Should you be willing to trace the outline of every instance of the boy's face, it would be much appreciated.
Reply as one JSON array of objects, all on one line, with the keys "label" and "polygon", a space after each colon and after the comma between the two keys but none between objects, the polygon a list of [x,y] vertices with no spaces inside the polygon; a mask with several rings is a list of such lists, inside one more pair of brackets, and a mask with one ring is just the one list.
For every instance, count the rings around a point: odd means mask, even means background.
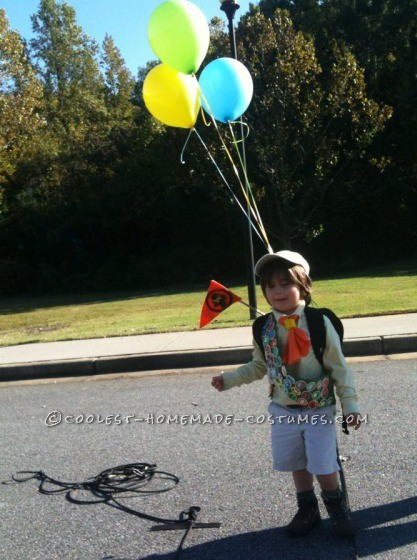
[{"label": "boy's face", "polygon": [[300,290],[298,285],[290,282],[277,273],[271,277],[270,282],[265,285],[265,294],[269,304],[277,311],[286,314],[290,314],[294,312],[301,300]]}]

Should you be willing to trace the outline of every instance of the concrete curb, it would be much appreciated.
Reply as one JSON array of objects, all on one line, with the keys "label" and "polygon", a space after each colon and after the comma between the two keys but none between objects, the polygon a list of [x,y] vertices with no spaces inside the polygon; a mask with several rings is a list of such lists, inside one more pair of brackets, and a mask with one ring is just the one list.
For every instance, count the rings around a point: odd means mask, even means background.
[{"label": "concrete curb", "polygon": [[[232,365],[237,365],[245,363],[251,359],[252,351],[251,347],[222,348],[202,350],[133,355],[126,355],[86,358],[77,360],[49,361],[20,364],[10,364],[6,366],[0,366],[0,381],[10,381],[31,379],[84,376],[159,370],[163,370]],[[416,334],[398,335],[349,339],[345,340],[343,345],[345,357],[362,357],[376,355],[385,355],[417,352],[417,332]]]}]

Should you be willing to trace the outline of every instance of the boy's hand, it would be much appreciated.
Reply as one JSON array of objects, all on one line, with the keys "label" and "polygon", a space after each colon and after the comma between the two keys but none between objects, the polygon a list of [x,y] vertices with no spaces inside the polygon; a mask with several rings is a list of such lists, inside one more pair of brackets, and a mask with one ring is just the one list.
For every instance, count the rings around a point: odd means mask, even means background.
[{"label": "boy's hand", "polygon": [[212,378],[212,380],[211,385],[216,389],[219,391],[223,391],[224,389],[224,383],[222,375],[220,375]]},{"label": "boy's hand", "polygon": [[360,428],[361,422],[360,415],[357,413],[350,413],[346,418],[346,419],[348,426],[353,428],[356,430]]}]

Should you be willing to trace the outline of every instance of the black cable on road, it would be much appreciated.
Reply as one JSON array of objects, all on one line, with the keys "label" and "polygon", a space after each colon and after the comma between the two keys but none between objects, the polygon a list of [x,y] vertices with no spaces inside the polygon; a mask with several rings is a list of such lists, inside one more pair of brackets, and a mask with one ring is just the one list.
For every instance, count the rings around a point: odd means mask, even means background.
[{"label": "black cable on road", "polygon": [[[1,482],[7,484],[26,482],[32,480],[39,481],[38,492],[48,495],[65,493],[67,500],[74,504],[83,505],[104,503],[138,517],[150,521],[161,524],[151,528],[151,530],[186,530],[176,551],[176,558],[178,558],[182,550],[185,539],[192,528],[219,528],[221,523],[196,523],[197,517],[200,508],[196,506],[191,507],[186,511],[182,511],[177,519],[169,519],[147,514],[127,506],[120,502],[120,498],[129,498],[144,494],[155,494],[162,493],[172,490],[179,482],[179,478],[174,474],[157,470],[157,465],[142,462],[123,465],[104,470],[96,476],[80,482],[66,482],[55,479],[47,475],[42,471],[20,471],[13,475],[11,481]],[[81,499],[75,496],[76,491],[86,491],[92,494],[95,499]],[[148,487],[152,482],[156,488]]]}]

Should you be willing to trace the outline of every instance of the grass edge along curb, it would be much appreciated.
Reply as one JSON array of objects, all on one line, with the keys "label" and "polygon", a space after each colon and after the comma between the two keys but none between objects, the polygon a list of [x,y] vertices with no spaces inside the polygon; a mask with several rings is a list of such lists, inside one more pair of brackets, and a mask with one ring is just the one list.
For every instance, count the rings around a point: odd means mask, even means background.
[{"label": "grass edge along curb", "polygon": [[[39,342],[48,342],[174,332],[185,332],[198,330],[199,318],[207,287],[188,291],[165,294],[161,292],[148,294],[134,292],[82,294],[55,296],[7,298],[0,298],[0,346],[6,346]],[[313,284],[313,299],[317,305],[331,308],[342,318],[388,315],[417,312],[417,269],[401,273],[402,275],[371,277],[359,277],[325,280],[319,280]],[[206,329],[215,329],[248,326],[252,324],[246,307],[236,303],[219,315]],[[258,286],[258,308],[266,313],[269,308]],[[226,286],[246,300],[247,287],[227,285]],[[391,295],[395,286],[395,298]]]}]

